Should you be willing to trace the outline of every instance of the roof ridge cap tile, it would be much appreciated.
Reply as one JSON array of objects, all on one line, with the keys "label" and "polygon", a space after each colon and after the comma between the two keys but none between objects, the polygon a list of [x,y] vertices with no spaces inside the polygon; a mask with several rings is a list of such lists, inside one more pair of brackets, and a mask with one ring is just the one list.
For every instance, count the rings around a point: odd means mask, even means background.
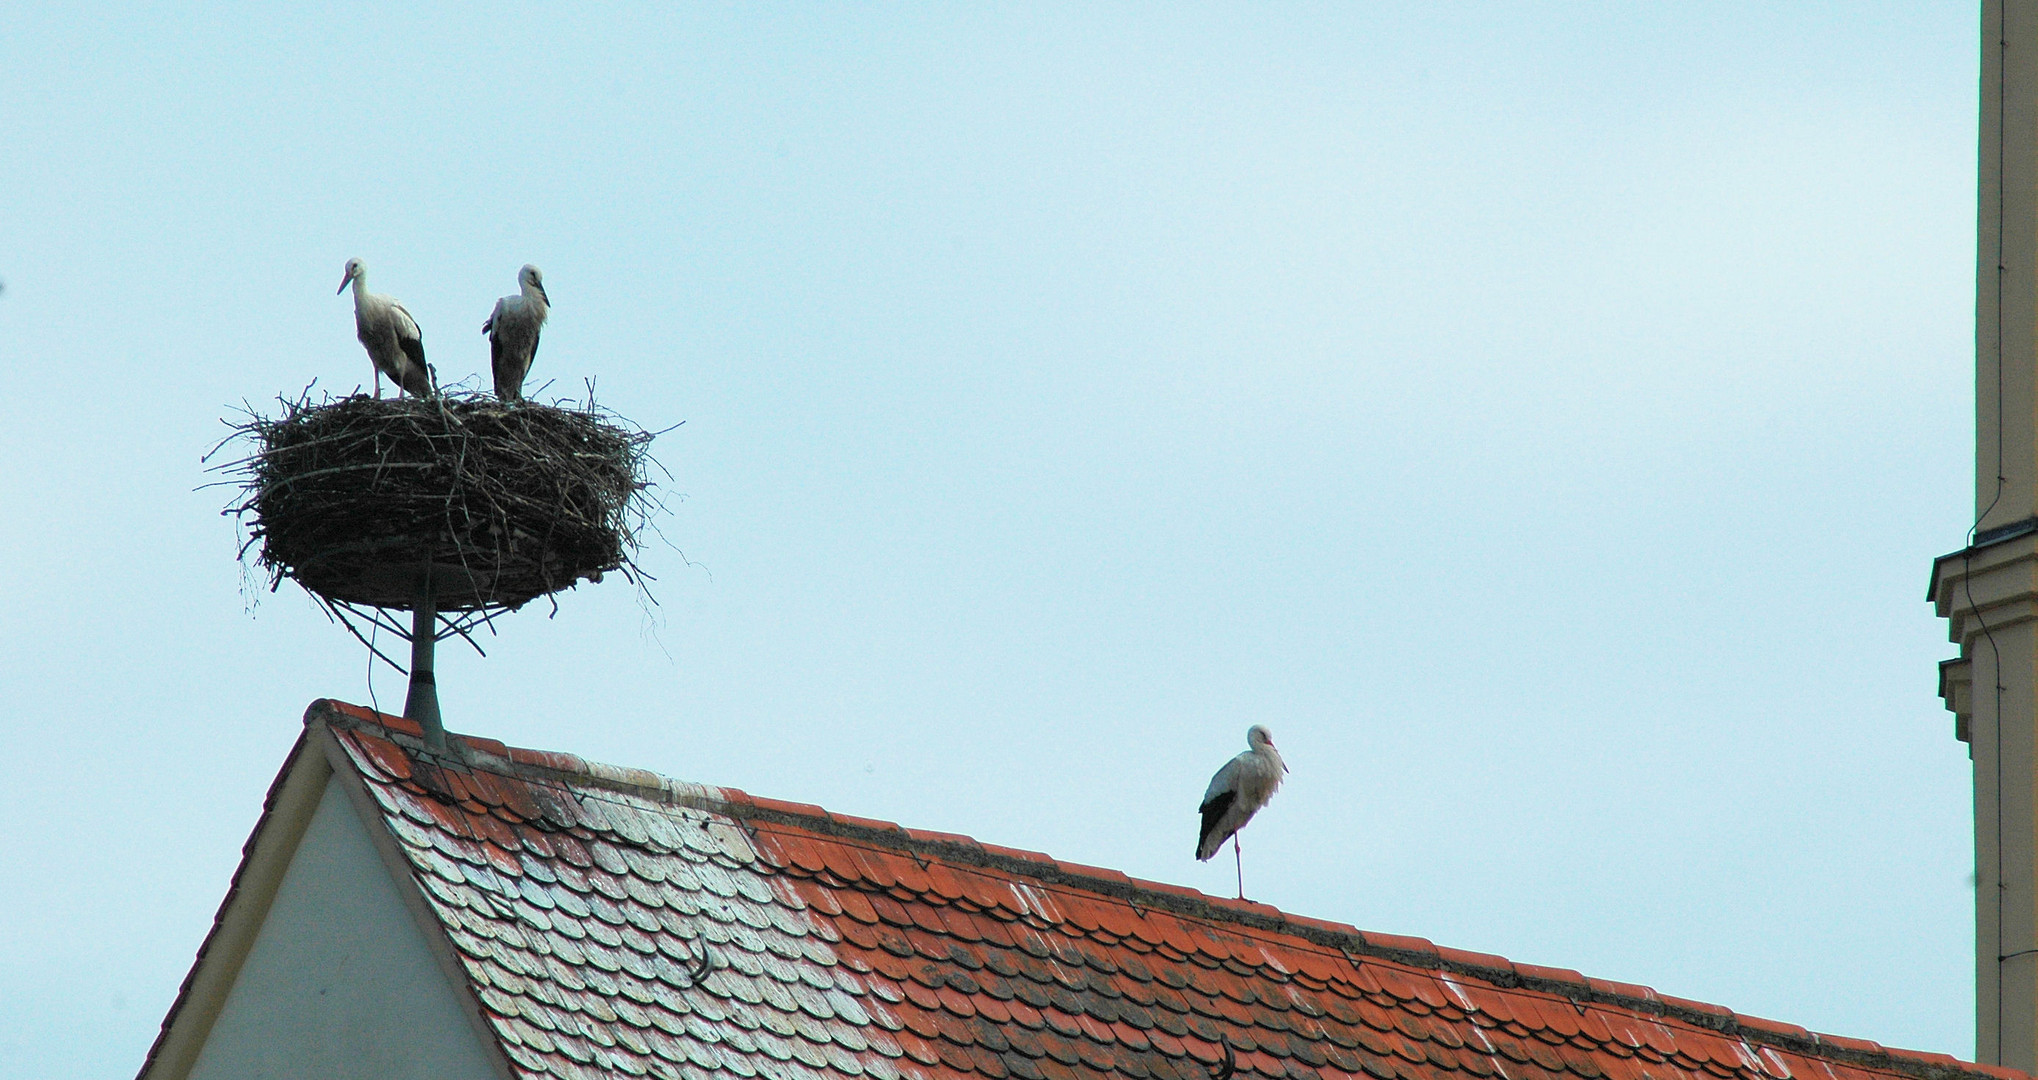
[{"label": "roof ridge cap tile", "polygon": [[[1360,930],[1349,925],[1286,913],[1259,902],[1211,896],[1184,886],[1130,877],[1119,871],[1056,860],[1047,854],[982,842],[965,835],[910,829],[891,822],[832,813],[821,807],[753,795],[740,789],[676,780],[647,770],[590,762],[573,754],[508,747],[496,741],[458,734],[473,765],[521,779],[577,778],[580,782],[741,819],[794,826],[812,832],[947,859],[1104,896],[1172,914],[1281,934],[1341,953],[1350,963],[1369,958],[1438,974],[1474,978],[1502,992],[1550,994],[1569,999],[1574,1006],[1596,1005],[1617,1008],[1808,1056],[1930,1080],[2033,1080],[2032,1075],[2004,1066],[1967,1062],[1940,1053],[1887,1047],[1871,1041],[1814,1032],[1783,1022],[1738,1014],[1724,1006],[1660,994],[1649,987],[1588,977],[1574,970],[1514,962],[1500,956],[1441,947],[1423,938]],[[408,720],[330,699],[318,699],[306,710],[305,723],[321,719],[338,728],[376,727],[406,743],[420,742],[421,730]]]}]

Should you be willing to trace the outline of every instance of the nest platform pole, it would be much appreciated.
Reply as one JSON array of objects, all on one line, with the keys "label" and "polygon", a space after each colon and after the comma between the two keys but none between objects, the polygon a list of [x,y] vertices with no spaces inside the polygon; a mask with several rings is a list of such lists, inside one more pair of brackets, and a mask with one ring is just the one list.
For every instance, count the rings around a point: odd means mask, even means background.
[{"label": "nest platform pole", "polygon": [[428,563],[420,578],[416,600],[413,606],[413,620],[409,687],[404,710],[404,717],[419,724],[428,750],[444,755],[448,748],[440,713],[433,666],[436,638],[436,600],[430,567]]}]

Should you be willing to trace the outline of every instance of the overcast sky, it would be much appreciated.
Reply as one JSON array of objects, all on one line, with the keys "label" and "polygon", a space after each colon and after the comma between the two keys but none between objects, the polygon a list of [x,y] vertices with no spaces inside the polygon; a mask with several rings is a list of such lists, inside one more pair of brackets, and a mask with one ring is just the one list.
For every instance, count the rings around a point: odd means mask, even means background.
[{"label": "overcast sky", "polygon": [[416,315],[441,378],[486,375],[482,321],[524,261],[542,266],[554,308],[531,383],[602,400],[662,436],[672,545],[646,548],[656,607],[616,579],[507,619],[487,655],[441,650],[442,703],[450,728],[1000,843],[1227,894],[1232,866],[1192,860],[1197,797],[1254,721],[1271,725],[1294,773],[1245,836],[1247,891],[1286,910],[1629,982],[1828,1032],[1967,1056],[1973,1046],[1970,763],[1935,695],[1935,662],[1954,653],[1924,598],[1931,557],[1959,547],[1970,519],[1976,12],[1972,3],[1831,4],[680,7],[357,5],[302,15],[281,5],[0,6],[0,690],[0,1076],[130,1076],[201,941],[307,703],[326,696],[400,709],[404,688],[290,584],[272,595],[234,561],[238,535],[200,460],[238,404],[369,381],[339,278],[350,255]]}]

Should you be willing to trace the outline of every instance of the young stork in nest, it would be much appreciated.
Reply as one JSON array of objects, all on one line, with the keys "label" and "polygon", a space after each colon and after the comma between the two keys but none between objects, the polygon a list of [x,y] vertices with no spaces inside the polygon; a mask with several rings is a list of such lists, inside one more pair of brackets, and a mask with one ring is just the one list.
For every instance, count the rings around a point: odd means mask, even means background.
[{"label": "young stork in nest", "polygon": [[505,403],[522,400],[522,385],[532,365],[539,342],[541,328],[549,313],[549,302],[538,266],[526,264],[518,273],[520,294],[499,299],[489,319],[483,324],[482,331],[490,340],[495,395]]},{"label": "young stork in nest", "polygon": [[345,265],[345,275],[338,291],[345,291],[350,282],[353,288],[358,338],[367,352],[375,369],[375,396],[381,397],[381,376],[388,375],[401,389],[421,398],[432,397],[432,380],[425,359],[420,332],[412,316],[399,302],[388,296],[368,292],[365,283],[365,262],[353,257]]},{"label": "young stork in nest", "polygon": [[1196,852],[1199,861],[1206,861],[1213,857],[1227,838],[1232,840],[1238,875],[1239,898],[1243,900],[1242,863],[1237,834],[1270,799],[1288,770],[1274,744],[1268,727],[1255,724],[1247,732],[1249,748],[1226,763],[1213,777],[1199,807],[1202,822]]}]

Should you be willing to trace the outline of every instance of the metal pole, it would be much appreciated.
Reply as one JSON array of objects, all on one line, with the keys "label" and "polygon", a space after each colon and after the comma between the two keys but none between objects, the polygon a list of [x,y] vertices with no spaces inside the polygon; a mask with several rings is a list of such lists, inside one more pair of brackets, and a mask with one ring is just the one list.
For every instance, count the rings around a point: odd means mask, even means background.
[{"label": "metal pole", "polygon": [[436,601],[429,563],[421,577],[416,601],[414,605],[409,689],[403,715],[421,726],[427,748],[438,754],[447,754],[448,745],[440,714],[433,665],[436,637]]}]

